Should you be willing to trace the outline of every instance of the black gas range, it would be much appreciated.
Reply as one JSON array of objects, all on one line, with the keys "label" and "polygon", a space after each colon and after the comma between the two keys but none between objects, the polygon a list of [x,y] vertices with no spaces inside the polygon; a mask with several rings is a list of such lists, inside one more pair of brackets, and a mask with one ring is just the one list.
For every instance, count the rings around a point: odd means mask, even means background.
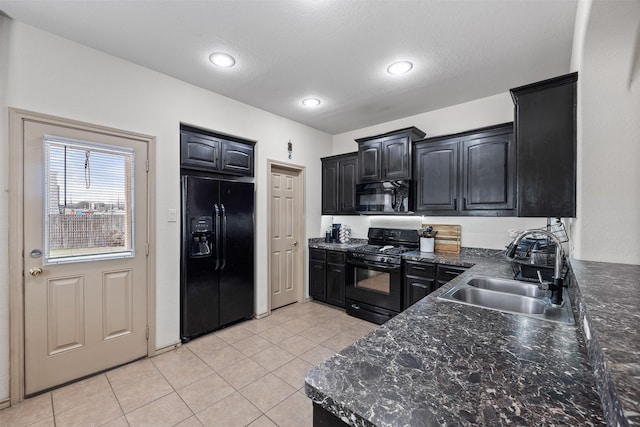
[{"label": "black gas range", "polygon": [[347,254],[346,310],[348,314],[381,324],[401,312],[402,300],[401,254],[406,252],[417,250],[419,246],[419,237],[415,229],[370,228],[368,232],[368,244],[351,249]]}]

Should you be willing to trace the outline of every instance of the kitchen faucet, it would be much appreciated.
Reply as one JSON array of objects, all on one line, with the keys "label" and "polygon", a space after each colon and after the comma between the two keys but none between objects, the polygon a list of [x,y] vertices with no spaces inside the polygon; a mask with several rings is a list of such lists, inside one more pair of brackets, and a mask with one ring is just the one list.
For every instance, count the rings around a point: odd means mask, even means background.
[{"label": "kitchen faucet", "polygon": [[562,271],[563,251],[561,243],[557,236],[548,231],[539,229],[531,229],[525,231],[519,235],[507,249],[506,254],[507,257],[513,259],[519,244],[523,238],[531,234],[542,234],[546,236],[554,242],[556,247],[555,256],[554,274],[551,283],[546,283],[541,280],[538,286],[541,290],[552,290],[551,303],[557,305],[561,305],[563,297],[563,284]]}]

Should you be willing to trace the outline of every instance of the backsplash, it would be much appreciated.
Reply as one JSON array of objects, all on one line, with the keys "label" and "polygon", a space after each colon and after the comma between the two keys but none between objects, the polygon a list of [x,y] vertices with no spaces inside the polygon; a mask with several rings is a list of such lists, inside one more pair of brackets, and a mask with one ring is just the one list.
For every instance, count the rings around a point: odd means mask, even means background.
[{"label": "backsplash", "polygon": [[513,229],[524,230],[532,228],[540,228],[546,226],[546,218],[491,217],[437,217],[416,215],[412,216],[360,216],[356,215],[346,216],[326,216],[322,216],[321,226],[316,235],[310,237],[319,237],[324,236],[325,229],[335,223],[347,224],[351,227],[353,238],[366,238],[369,227],[420,229],[422,224],[461,224],[461,246],[466,247],[496,249],[504,249],[512,239],[509,235],[508,230]]}]

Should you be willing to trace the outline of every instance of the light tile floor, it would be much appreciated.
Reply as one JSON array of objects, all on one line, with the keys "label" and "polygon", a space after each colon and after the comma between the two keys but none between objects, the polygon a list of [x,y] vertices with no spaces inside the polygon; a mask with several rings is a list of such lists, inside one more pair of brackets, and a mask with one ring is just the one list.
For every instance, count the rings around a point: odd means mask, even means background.
[{"label": "light tile floor", "polygon": [[295,304],[273,311],[271,315],[262,319],[247,321],[194,340],[176,349],[149,359],[144,359],[27,400],[20,405],[0,411],[0,427],[45,426],[107,426],[111,427],[164,426],[198,427],[221,426],[227,427],[240,426],[260,427],[264,426],[301,427],[312,425],[312,404],[304,393],[304,378],[309,369],[373,330],[377,325],[347,316],[343,310],[313,302]]}]

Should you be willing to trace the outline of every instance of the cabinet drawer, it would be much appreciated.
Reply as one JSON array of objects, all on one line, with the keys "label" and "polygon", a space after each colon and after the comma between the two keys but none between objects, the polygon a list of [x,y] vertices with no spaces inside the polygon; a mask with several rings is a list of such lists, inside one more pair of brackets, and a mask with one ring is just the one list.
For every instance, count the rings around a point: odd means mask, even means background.
[{"label": "cabinet drawer", "polygon": [[342,252],[332,251],[327,251],[327,261],[328,263],[339,264],[345,264],[346,262],[346,253]]},{"label": "cabinet drawer", "polygon": [[313,260],[326,260],[326,251],[322,249],[318,249],[312,248],[309,250],[310,254],[310,259]]},{"label": "cabinet drawer", "polygon": [[451,280],[464,272],[468,268],[458,266],[454,266],[445,264],[439,264],[437,271],[437,279],[440,281],[447,282]]},{"label": "cabinet drawer", "polygon": [[431,263],[422,263],[410,262],[406,261],[405,264],[405,275],[410,276],[414,276],[426,278],[435,278],[436,272],[436,265]]}]

